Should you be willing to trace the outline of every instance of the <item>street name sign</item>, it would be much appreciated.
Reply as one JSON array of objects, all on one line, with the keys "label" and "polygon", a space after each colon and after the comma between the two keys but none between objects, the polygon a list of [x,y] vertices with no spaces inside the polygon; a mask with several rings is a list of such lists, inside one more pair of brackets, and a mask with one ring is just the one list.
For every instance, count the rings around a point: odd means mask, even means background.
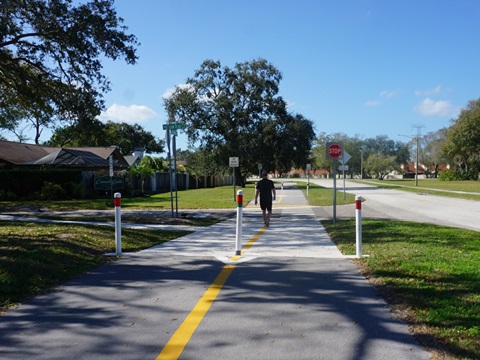
[{"label": "street name sign", "polygon": [[185,123],[169,123],[167,124],[163,124],[163,130],[167,130],[168,127],[171,130],[178,130],[185,129],[186,126]]}]

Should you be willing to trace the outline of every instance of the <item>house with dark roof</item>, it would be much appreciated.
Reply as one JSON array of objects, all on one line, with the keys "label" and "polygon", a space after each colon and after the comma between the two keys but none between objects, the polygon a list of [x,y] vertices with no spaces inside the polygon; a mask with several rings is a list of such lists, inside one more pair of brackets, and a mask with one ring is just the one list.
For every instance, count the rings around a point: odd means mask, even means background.
[{"label": "house with dark roof", "polygon": [[[70,187],[72,182],[71,178],[75,178],[78,183],[82,188],[84,196],[89,196],[101,190],[97,185],[98,178],[104,178],[113,183],[114,178],[123,179],[121,183],[122,189],[125,182],[125,176],[108,176],[110,169],[110,161],[112,161],[112,166],[117,175],[128,168],[129,164],[116,146],[104,147],[82,147],[59,148],[48,146],[22,143],[0,140],[0,192],[14,194],[20,197],[32,197],[32,194],[38,193],[46,181],[61,185],[63,189]],[[78,175],[74,175],[75,171],[79,175],[81,180],[78,180]],[[59,176],[58,170],[61,170],[62,176]],[[111,185],[109,189],[115,189]]]},{"label": "house with dark roof", "polygon": [[113,162],[113,166],[115,170],[123,170],[128,168],[129,164],[125,158],[115,146],[107,147],[83,147],[59,148],[47,146],[14,142],[0,140],[0,170],[15,167],[34,167],[39,166],[64,167],[81,169],[86,170],[94,170],[109,169],[109,157],[112,156]]}]

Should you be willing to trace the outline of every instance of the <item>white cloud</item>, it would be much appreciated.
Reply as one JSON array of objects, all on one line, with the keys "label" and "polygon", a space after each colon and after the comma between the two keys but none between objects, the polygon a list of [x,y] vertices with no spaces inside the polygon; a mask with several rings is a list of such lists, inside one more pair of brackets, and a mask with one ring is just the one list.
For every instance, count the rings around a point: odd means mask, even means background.
[{"label": "white cloud", "polygon": [[158,116],[158,114],[154,111],[148,107],[143,105],[135,105],[125,106],[117,104],[114,104],[105,111],[100,114],[100,120],[105,121],[110,120],[114,122],[121,122],[132,123],[130,124],[145,122],[149,120]]},{"label": "white cloud", "polygon": [[385,98],[390,98],[395,96],[396,94],[396,92],[394,91],[389,91],[385,90],[380,93],[380,97]]},{"label": "white cloud", "polygon": [[172,95],[176,89],[177,88],[189,89],[192,88],[192,85],[188,84],[181,84],[177,86],[176,87],[167,89],[162,95],[162,98],[165,99],[169,99]]},{"label": "white cloud", "polygon": [[452,115],[455,110],[454,106],[448,101],[435,101],[429,98],[425,98],[422,102],[417,105],[414,110],[418,112],[424,116],[447,116]]},{"label": "white cloud", "polygon": [[437,94],[439,94],[442,90],[442,89],[441,85],[437,85],[435,88],[427,90],[416,90],[415,93],[416,96],[431,96]]},{"label": "white cloud", "polygon": [[365,106],[369,107],[373,107],[380,106],[382,102],[374,100],[370,100],[365,103]]}]

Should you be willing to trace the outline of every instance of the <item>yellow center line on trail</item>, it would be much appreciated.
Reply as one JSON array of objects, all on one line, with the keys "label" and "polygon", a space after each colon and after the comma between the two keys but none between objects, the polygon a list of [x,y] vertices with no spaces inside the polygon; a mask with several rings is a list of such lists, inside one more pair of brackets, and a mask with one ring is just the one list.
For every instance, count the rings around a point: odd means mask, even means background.
[{"label": "yellow center line on trail", "polygon": [[[222,288],[230,276],[236,265],[225,265],[212,283],[179,327],[175,332],[155,360],[174,360],[179,358],[185,347],[213,303]],[[256,242],[266,229],[265,225],[259,230],[257,234],[250,239],[243,247],[242,250],[246,251]],[[230,260],[235,261],[239,260],[241,256],[232,256]]]}]

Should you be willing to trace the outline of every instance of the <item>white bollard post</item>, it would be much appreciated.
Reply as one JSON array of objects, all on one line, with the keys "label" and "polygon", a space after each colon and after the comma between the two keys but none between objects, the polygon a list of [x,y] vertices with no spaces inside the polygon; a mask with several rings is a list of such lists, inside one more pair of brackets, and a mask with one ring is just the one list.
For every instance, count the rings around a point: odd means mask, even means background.
[{"label": "white bollard post", "polygon": [[117,192],[114,195],[115,217],[115,233],[116,251],[116,255],[121,255],[122,251],[121,238],[121,194]]},{"label": "white bollard post", "polygon": [[235,254],[237,255],[241,255],[241,246],[242,228],[243,206],[243,190],[238,190],[237,193],[237,213],[236,234],[236,249]]},{"label": "white bollard post", "polygon": [[362,222],[361,207],[362,197],[360,196],[356,196],[355,198],[356,212],[356,257],[361,259],[362,255]]},{"label": "white bollard post", "polygon": [[281,196],[283,197],[284,194],[283,189],[283,181],[281,184]]}]

